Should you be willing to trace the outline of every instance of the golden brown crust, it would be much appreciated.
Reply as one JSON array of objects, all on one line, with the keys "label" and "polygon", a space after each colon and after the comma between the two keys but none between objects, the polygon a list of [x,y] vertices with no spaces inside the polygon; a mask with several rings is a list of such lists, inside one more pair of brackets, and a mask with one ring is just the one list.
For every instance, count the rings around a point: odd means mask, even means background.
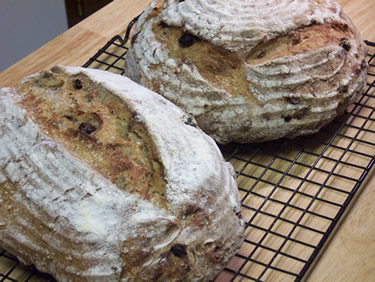
[{"label": "golden brown crust", "polygon": [[[211,43],[205,40],[202,40],[196,37],[193,45],[188,48],[181,47],[179,40],[185,34],[183,30],[174,27],[170,27],[163,22],[155,24],[153,30],[156,40],[160,41],[169,51],[169,58],[176,60],[178,66],[184,63],[192,66],[196,66],[200,74],[205,79],[209,81],[215,87],[222,88],[229,92],[233,92],[233,96],[249,96],[250,93],[247,90],[246,75],[242,59],[235,54]],[[153,70],[153,65],[149,70]],[[156,68],[159,66],[154,66]]]},{"label": "golden brown crust", "polygon": [[313,0],[273,0],[246,2],[235,0],[226,2],[202,0],[178,1],[169,0],[164,2],[162,10],[159,4],[153,1],[140,19],[135,31],[136,35],[126,56],[125,73],[131,79],[157,92],[196,117],[199,126],[219,143],[238,142],[242,143],[270,141],[284,137],[290,138],[315,133],[344,111],[365,90],[367,72],[366,47],[358,31],[339,5],[332,0],[317,1]]},{"label": "golden brown crust", "polygon": [[122,76],[98,70],[61,66],[27,78],[16,88],[0,89],[0,243],[3,248],[16,255],[22,262],[35,265],[40,271],[52,274],[57,280],[68,281],[193,281],[213,279],[225,266],[238,250],[243,240],[244,223],[240,214],[240,202],[233,168],[223,158],[215,143],[196,126],[194,119],[165,99]]},{"label": "golden brown crust", "polygon": [[125,105],[121,99],[113,95],[107,90],[92,83],[86,76],[82,74],[71,77],[57,68],[44,72],[42,76],[29,80],[18,86],[19,93],[28,92],[20,102],[21,106],[27,111],[30,118],[44,130],[48,136],[57,140],[77,156],[125,191],[138,194],[143,198],[149,200],[158,205],[165,207],[166,203],[165,194],[165,187],[166,183],[163,179],[163,167],[160,162],[157,151],[143,124],[138,120],[135,112]]},{"label": "golden brown crust", "polygon": [[248,64],[261,64],[274,59],[301,54],[329,46],[343,44],[344,39],[348,37],[354,36],[348,26],[348,25],[337,22],[330,23],[320,24],[317,23],[295,30],[286,35],[282,36],[260,44],[256,47],[253,50],[246,60]]}]

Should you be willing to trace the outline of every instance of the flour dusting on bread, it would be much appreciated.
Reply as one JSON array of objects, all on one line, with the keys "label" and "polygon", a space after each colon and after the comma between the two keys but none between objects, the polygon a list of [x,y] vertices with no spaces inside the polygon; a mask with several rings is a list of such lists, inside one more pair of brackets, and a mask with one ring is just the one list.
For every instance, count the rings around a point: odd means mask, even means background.
[{"label": "flour dusting on bread", "polygon": [[146,281],[163,280],[191,280],[213,279],[237,252],[243,240],[244,223],[240,214],[240,202],[233,167],[225,162],[214,141],[198,128],[193,118],[162,97],[122,76],[102,71],[60,66],[25,79],[15,88],[0,89],[0,245],[15,255],[25,264],[33,264],[41,271],[50,273],[59,280],[72,281],[96,280],[107,281],[132,280],[141,277]]},{"label": "flour dusting on bread", "polygon": [[238,142],[258,142],[313,133],[342,113],[365,89],[367,76],[366,47],[358,31],[338,4],[331,0],[309,0],[223,1],[189,0],[182,1],[160,0],[151,3],[139,20],[131,46],[126,56],[125,74],[133,80],[162,95],[195,116],[200,127],[219,143]]}]

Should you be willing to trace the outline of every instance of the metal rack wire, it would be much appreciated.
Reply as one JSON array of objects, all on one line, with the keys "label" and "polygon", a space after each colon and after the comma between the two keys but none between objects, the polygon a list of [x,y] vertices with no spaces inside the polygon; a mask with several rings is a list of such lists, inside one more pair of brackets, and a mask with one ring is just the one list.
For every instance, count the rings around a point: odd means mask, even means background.
[{"label": "metal rack wire", "polygon": [[[224,271],[217,277],[216,281],[262,281],[273,280],[276,274],[279,279],[300,281],[304,277],[354,197],[360,190],[361,185],[369,174],[375,162],[375,43],[365,41],[369,48],[368,61],[370,66],[367,90],[354,105],[350,106],[345,113],[315,135],[251,145],[231,144],[220,147],[224,157],[235,167],[242,203],[242,213],[246,223],[246,239],[238,254],[232,260]],[[102,69],[123,75],[124,57],[128,48],[123,44],[128,40],[133,20],[124,39],[119,36],[113,38],[86,63],[84,67]],[[52,277],[39,273],[35,268],[24,266],[8,253],[0,248],[0,281],[54,281]]]}]

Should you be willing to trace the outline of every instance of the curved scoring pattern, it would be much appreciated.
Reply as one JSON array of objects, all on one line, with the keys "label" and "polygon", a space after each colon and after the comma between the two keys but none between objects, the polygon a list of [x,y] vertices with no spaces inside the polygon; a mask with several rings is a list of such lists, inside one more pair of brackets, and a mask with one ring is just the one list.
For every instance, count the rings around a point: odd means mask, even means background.
[{"label": "curved scoring pattern", "polygon": [[[15,88],[0,88],[0,243],[2,247],[17,256],[22,262],[35,265],[38,270],[52,274],[59,281],[133,281],[141,277],[145,281],[189,280],[196,281],[213,279],[237,252],[243,241],[244,222],[240,214],[240,202],[233,167],[223,159],[219,149],[213,141],[197,127],[194,119],[162,97],[132,82],[125,77],[104,71],[72,67],[56,67],[51,70],[30,76]],[[100,154],[101,147],[107,140],[98,137],[102,132],[108,138],[121,134],[112,148],[114,152],[118,144],[134,132],[138,137],[127,142],[129,149],[131,141],[138,144],[147,152],[147,157],[155,153],[151,177],[162,178],[165,188],[163,198],[153,183],[141,184],[151,193],[145,194],[134,190],[130,181],[126,182],[130,189],[125,189],[109,176],[104,174],[91,161],[91,157],[99,163],[101,158],[114,162],[111,154]],[[79,114],[63,112],[61,116],[71,121],[83,116],[85,108],[100,105],[102,109],[111,104],[111,115],[107,118],[101,112],[101,124],[95,133],[75,134],[73,130],[82,125],[68,126],[40,113],[42,109],[51,112],[51,96],[63,109],[66,104],[70,107],[71,101],[64,95],[70,92],[70,97],[79,107]],[[88,156],[81,153],[90,147],[96,148]],[[130,170],[138,163],[120,167],[124,171]],[[40,104],[39,108],[25,102],[29,99]],[[164,201],[163,205],[156,203],[155,197]],[[82,140],[86,147],[79,147],[78,140]],[[129,119],[119,113],[129,113]],[[66,133],[67,139],[63,139],[61,132]],[[54,116],[59,116],[59,112],[53,111]],[[124,158],[131,155],[125,151]],[[137,156],[140,161],[142,157],[140,152]],[[120,106],[114,108],[112,102]],[[140,164],[145,171],[147,166]],[[110,126],[112,121],[117,126]],[[141,179],[135,174],[134,179]]]},{"label": "curved scoring pattern", "polygon": [[216,45],[220,45],[234,52],[247,53],[258,44],[262,41],[274,38],[282,34],[297,27],[307,26],[314,22],[323,24],[328,19],[345,23],[340,16],[340,9],[337,3],[330,1],[319,1],[319,3],[313,1],[299,0],[279,0],[251,1],[235,0],[227,1],[219,0],[215,1],[203,0],[190,0],[181,2],[172,0],[166,0],[165,7],[161,14],[162,19],[168,24],[172,26],[183,26],[186,31],[197,35],[206,40],[211,41]]},{"label": "curved scoring pattern", "polygon": [[[339,47],[335,46],[335,47],[324,48],[324,50],[320,49],[315,52],[311,52],[300,56],[294,56],[287,59],[275,59],[266,63],[248,67],[247,78],[251,85],[250,89],[255,93],[255,84],[265,88],[273,89],[283,87],[291,87],[305,84],[311,81],[327,81],[336,75],[343,68],[345,56]],[[268,94],[265,99],[274,99],[273,95],[269,95],[270,91],[262,90]],[[321,96],[323,99],[327,94],[318,92],[313,96]],[[316,62],[303,64],[301,61],[312,62],[316,57]],[[284,76],[282,80],[280,80],[280,76]]]},{"label": "curved scoring pattern", "polygon": [[296,136],[315,132],[345,110],[346,106],[354,101],[366,86],[367,64],[365,60],[366,48],[357,30],[338,4],[331,0],[277,0],[255,1],[233,0],[229,1],[187,0],[183,1],[159,0],[151,3],[139,20],[131,46],[126,56],[125,74],[135,81],[161,94],[195,116],[201,128],[219,143],[238,142],[258,142],[276,139],[287,136],[292,138]]}]

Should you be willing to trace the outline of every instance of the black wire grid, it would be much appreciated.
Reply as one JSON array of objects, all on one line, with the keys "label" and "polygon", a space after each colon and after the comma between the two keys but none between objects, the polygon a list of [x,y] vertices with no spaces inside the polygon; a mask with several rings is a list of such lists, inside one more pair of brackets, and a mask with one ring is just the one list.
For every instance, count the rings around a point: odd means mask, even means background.
[{"label": "black wire grid", "polygon": [[[300,137],[293,140],[282,140],[250,145],[232,144],[220,147],[224,156],[235,167],[242,203],[242,214],[246,223],[245,241],[240,250],[221,274],[217,277],[216,281],[271,281],[276,280],[299,281],[304,277],[367,176],[375,162],[375,43],[365,41],[369,48],[368,61],[370,66],[368,75],[368,88],[355,104],[349,107],[345,113],[319,132],[311,136]],[[131,27],[137,18],[129,26],[124,39],[117,35],[93,56],[83,67],[102,69],[123,75],[124,57],[128,49],[125,44],[129,37]],[[40,273],[33,267],[24,266],[15,258],[4,250],[0,249],[0,281],[54,281],[52,277]]]}]

